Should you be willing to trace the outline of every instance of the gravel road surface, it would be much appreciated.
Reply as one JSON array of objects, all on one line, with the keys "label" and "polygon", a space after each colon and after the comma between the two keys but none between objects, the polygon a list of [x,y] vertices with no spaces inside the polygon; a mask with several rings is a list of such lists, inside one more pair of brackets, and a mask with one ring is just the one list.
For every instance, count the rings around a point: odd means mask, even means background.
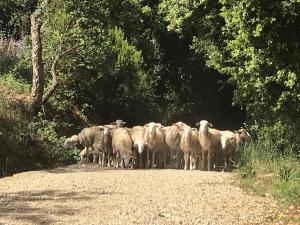
[{"label": "gravel road surface", "polygon": [[75,166],[44,171],[34,171],[17,174],[13,176],[0,179],[0,225],[37,224],[77,224],[88,225],[97,224],[114,225],[118,224],[123,225],[135,224],[150,225],[182,225],[205,224],[215,225],[248,224],[265,224],[274,214],[278,207],[275,201],[269,198],[252,195],[235,185],[235,173],[230,173],[176,170],[125,170],[103,169],[91,165]]}]

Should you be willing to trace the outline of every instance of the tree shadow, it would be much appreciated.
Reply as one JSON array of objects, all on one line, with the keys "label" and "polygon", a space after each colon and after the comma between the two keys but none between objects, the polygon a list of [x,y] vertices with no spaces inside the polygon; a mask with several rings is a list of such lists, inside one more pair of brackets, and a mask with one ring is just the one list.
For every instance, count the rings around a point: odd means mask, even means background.
[{"label": "tree shadow", "polygon": [[98,195],[114,194],[114,193],[102,191],[96,192],[66,192],[58,190],[47,190],[45,191],[26,191],[20,192],[0,193],[0,225],[2,219],[13,220],[18,221],[22,223],[28,223],[48,225],[57,222],[54,218],[62,218],[66,216],[71,216],[75,214],[79,214],[81,212],[71,207],[62,207],[61,203],[69,200],[73,201],[84,200],[88,200],[93,198],[93,196]]}]

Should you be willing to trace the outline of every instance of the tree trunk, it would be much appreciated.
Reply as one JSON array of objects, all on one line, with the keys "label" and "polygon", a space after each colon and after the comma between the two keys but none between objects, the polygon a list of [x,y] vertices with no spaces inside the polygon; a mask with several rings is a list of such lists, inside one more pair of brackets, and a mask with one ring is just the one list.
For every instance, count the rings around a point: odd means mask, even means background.
[{"label": "tree trunk", "polygon": [[41,32],[40,34],[41,24],[39,18],[40,14],[38,10],[36,10],[31,16],[31,27],[32,49],[32,66],[33,71],[31,97],[31,110],[35,111],[36,108],[41,105],[42,99],[43,99],[44,87],[44,69],[42,59],[42,53]]}]

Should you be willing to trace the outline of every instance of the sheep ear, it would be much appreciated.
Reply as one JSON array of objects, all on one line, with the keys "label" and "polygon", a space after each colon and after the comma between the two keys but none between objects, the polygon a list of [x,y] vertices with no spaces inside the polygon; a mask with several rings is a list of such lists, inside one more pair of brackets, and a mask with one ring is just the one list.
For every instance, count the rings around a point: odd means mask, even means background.
[{"label": "sheep ear", "polygon": [[165,131],[166,133],[166,129],[164,127],[160,127],[160,131],[164,133]]},{"label": "sheep ear", "polygon": [[149,127],[149,124],[145,124],[144,127],[147,128]]},{"label": "sheep ear", "polygon": [[199,126],[200,126],[200,122],[198,122],[194,125]]},{"label": "sheep ear", "polygon": [[212,123],[208,123],[209,128],[210,127],[213,127],[213,124]]},{"label": "sheep ear", "polygon": [[123,126],[124,125],[128,122],[122,122]]},{"label": "sheep ear", "polygon": [[192,131],[198,131],[198,129],[196,128],[192,128]]},{"label": "sheep ear", "polygon": [[111,125],[116,125],[116,122],[111,122]]}]

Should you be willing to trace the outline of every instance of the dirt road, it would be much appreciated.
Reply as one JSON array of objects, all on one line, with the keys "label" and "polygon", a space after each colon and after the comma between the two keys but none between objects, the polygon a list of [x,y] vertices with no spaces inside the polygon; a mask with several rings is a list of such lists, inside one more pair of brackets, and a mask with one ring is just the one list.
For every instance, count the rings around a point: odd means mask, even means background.
[{"label": "dirt road", "polygon": [[278,205],[272,200],[267,198],[251,195],[234,184],[234,174],[196,171],[170,170],[114,170],[102,169],[92,166],[56,169],[47,171],[36,171],[17,174],[13,176],[0,179],[0,224],[6,225],[11,224],[81,224],[85,225],[98,224],[138,224],[147,225],[162,224],[179,225],[206,224],[214,225],[221,224],[264,224],[268,217],[272,216]]}]

